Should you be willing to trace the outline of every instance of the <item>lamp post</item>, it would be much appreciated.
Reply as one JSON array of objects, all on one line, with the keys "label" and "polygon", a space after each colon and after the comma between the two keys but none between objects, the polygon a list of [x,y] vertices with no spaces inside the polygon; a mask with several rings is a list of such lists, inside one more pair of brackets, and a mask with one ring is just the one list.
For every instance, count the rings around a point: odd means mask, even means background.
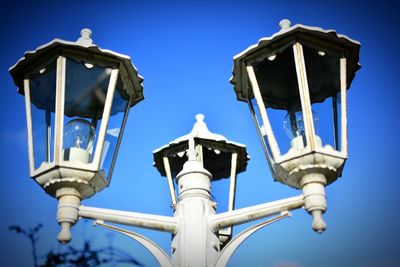
[{"label": "lamp post", "polygon": [[[326,227],[321,215],[326,209],[324,187],[337,179],[341,174],[347,155],[347,125],[346,92],[359,67],[358,62],[359,43],[334,32],[301,25],[290,26],[290,22],[282,20],[281,31],[251,47],[235,57],[232,80],[238,99],[248,103],[274,178],[285,184],[302,190],[302,195],[234,210],[236,175],[245,170],[248,158],[245,146],[228,140],[223,136],[211,133],[204,122],[204,116],[196,115],[197,121],[191,132],[154,152],[154,165],[168,181],[174,215],[168,216],[87,207],[80,204],[81,200],[92,196],[109,185],[128,114],[130,108],[143,99],[142,80],[128,56],[102,49],[93,43],[90,30],[84,28],[76,43],[57,39],[25,54],[10,70],[19,92],[25,96],[28,137],[30,175],[49,195],[59,200],[57,218],[62,230],[57,238],[64,244],[71,240],[70,228],[80,218],[94,219],[96,224],[131,237],[148,249],[162,266],[225,266],[239,245],[249,236],[266,225],[289,216],[291,210],[303,207],[314,216],[313,229],[321,233]],[[104,222],[123,224],[172,233],[171,257],[155,243],[143,236]],[[230,191],[227,211],[216,214],[216,204],[211,197],[212,181],[230,177]],[[283,112],[283,127],[292,140],[281,143],[278,128],[274,128],[269,114],[270,110]],[[232,237],[232,226],[271,216],[276,216],[248,228]],[[317,124],[328,111],[331,115],[333,130],[328,139],[324,137],[329,131],[323,127],[318,133]],[[330,110],[323,107],[329,100]]]}]

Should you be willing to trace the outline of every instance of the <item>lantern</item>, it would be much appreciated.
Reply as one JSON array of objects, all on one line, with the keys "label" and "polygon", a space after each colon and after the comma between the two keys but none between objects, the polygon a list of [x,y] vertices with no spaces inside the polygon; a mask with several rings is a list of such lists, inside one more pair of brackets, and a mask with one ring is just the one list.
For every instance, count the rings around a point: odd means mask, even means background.
[{"label": "lantern", "polygon": [[[32,51],[28,51],[9,71],[12,76],[20,94],[25,95],[30,175],[47,193],[60,199],[59,222],[75,223],[77,212],[64,218],[61,210],[68,210],[68,205],[77,206],[80,200],[91,196],[109,185],[128,114],[130,108],[143,99],[142,79],[130,61],[130,57],[100,48],[92,42],[90,29],[82,29],[80,38],[76,42],[72,42],[56,39]],[[71,199],[63,204],[66,198]]]},{"label": "lantern", "polygon": [[292,187],[302,189],[305,197],[305,208],[317,218],[313,226],[318,233],[326,229],[320,214],[326,210],[324,186],[331,183],[341,176],[344,164],[348,156],[347,121],[347,103],[346,92],[360,67],[358,63],[360,43],[332,30],[325,30],[315,27],[310,27],[299,24],[291,26],[289,20],[281,20],[281,30],[269,38],[263,38],[256,44],[234,57],[233,75],[231,80],[239,101],[247,101],[270,167],[275,180]]}]

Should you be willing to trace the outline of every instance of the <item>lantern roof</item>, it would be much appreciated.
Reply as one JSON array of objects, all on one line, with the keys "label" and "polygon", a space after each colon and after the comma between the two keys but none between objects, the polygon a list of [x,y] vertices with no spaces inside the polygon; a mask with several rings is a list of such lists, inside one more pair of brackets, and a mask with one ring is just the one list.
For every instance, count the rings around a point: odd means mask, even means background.
[{"label": "lantern roof", "polygon": [[231,166],[231,157],[233,153],[237,153],[237,161],[236,172],[239,173],[246,170],[247,162],[250,159],[247,153],[245,145],[230,141],[224,136],[210,132],[204,120],[204,115],[199,113],[196,117],[196,121],[191,132],[190,133],[176,139],[168,144],[153,151],[154,159],[153,165],[156,167],[162,176],[166,176],[165,168],[163,161],[163,157],[169,157],[171,171],[176,174],[182,170],[184,164],[187,160],[185,151],[188,149],[188,144],[190,139],[194,139],[196,144],[200,144],[203,148],[203,160],[204,168],[208,170],[213,176],[213,180],[217,180],[222,178],[226,178],[230,176]]},{"label": "lantern roof", "polygon": [[23,81],[27,73],[32,66],[37,64],[43,59],[55,55],[68,55],[70,52],[73,56],[77,53],[83,57],[89,58],[94,61],[104,59],[108,59],[119,63],[120,67],[122,67],[122,71],[120,75],[122,81],[124,85],[124,89],[129,91],[132,94],[133,98],[131,102],[132,106],[138,102],[144,99],[142,82],[144,78],[139,75],[135,66],[133,65],[129,56],[112,51],[107,49],[103,49],[94,44],[91,38],[92,31],[86,28],[81,30],[81,36],[74,42],[63,40],[57,38],[45,44],[40,46],[34,50],[25,52],[24,56],[18,60],[16,64],[9,68],[9,72],[13,78],[14,82],[17,85],[19,94],[24,94]]},{"label": "lantern roof", "polygon": [[292,27],[289,20],[285,19],[279,23],[281,30],[269,37],[265,37],[260,39],[257,44],[252,45],[242,52],[234,56],[234,64],[230,83],[234,85],[234,89],[237,95],[237,99],[241,101],[247,101],[247,91],[248,83],[246,70],[246,66],[253,63],[263,61],[275,53],[284,49],[298,41],[301,43],[303,42],[317,47],[323,50],[331,50],[343,52],[347,59],[347,79],[349,88],[357,70],[361,67],[359,63],[359,55],[360,43],[344,35],[336,33],[336,30],[325,30],[319,27],[306,26],[301,24],[297,24]]}]

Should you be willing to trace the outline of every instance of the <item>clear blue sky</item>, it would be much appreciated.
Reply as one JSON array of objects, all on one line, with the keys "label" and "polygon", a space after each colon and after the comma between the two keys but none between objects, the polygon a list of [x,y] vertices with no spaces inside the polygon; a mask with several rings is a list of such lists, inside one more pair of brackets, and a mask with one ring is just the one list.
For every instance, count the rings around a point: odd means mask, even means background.
[{"label": "clear blue sky", "polygon": [[[298,191],[273,182],[246,104],[237,101],[229,81],[233,64],[233,56],[255,43],[262,37],[271,35],[279,30],[278,22],[285,17],[296,23],[332,29],[362,42],[360,61],[362,68],[357,74],[348,95],[349,123],[349,157],[342,178],[327,188],[328,210],[325,217],[329,228],[322,236],[311,231],[311,217],[303,210],[293,212],[294,216],[264,229],[252,237],[237,251],[228,266],[317,267],[400,267],[399,195],[398,154],[400,147],[397,138],[400,129],[398,99],[400,95],[398,85],[399,44],[397,6],[389,1],[334,1],[288,1],[197,1],[73,1],[31,2],[11,1],[0,8],[0,32],[1,36],[0,65],[0,158],[1,177],[0,266],[29,266],[32,262],[28,241],[6,229],[13,224],[31,228],[39,222],[44,224],[39,243],[39,255],[57,247],[56,201],[50,197],[29,177],[27,150],[24,99],[18,93],[7,70],[27,51],[56,38],[75,41],[82,27],[92,28],[94,40],[99,46],[129,55],[144,78],[145,100],[133,108],[128,121],[110,188],[85,201],[83,205],[168,215],[172,215],[166,180],[152,167],[152,151],[174,139],[191,131],[196,113],[203,113],[210,130],[247,145],[251,159],[246,172],[238,176],[237,208],[296,195]],[[106,231],[81,222],[74,229],[73,244],[78,245],[84,235],[93,239],[97,246],[105,245]],[[149,266],[156,265],[151,255],[134,242],[115,234],[115,245],[133,253],[137,259]],[[147,235],[169,252],[170,235],[134,229]],[[222,204],[226,196],[222,189],[212,192]]]}]

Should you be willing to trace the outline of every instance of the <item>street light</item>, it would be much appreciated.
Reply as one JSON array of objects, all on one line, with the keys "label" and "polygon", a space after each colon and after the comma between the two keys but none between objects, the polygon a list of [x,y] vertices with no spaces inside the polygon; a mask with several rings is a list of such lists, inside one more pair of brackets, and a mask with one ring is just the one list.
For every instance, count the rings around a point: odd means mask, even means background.
[{"label": "street light", "polygon": [[346,93],[359,67],[359,43],[333,31],[299,24],[291,26],[289,20],[281,20],[281,30],[269,38],[263,38],[256,44],[234,57],[233,75],[231,80],[239,101],[247,101],[257,129],[271,170],[275,180],[295,188],[302,189],[305,200],[305,209],[314,216],[313,229],[318,232],[324,231],[326,226],[321,216],[326,209],[326,204],[324,186],[334,182],[341,174],[348,155],[347,140],[347,102]]},{"label": "street light", "polygon": [[[77,219],[77,208],[81,199],[87,198],[109,185],[127,117],[130,108],[143,99],[141,79],[128,56],[101,49],[92,42],[90,29],[82,29],[80,38],[74,43],[57,39],[28,52],[9,70],[20,93],[25,95],[30,167],[30,175],[48,194],[59,199],[58,220],[63,230],[59,237],[61,242],[66,242],[70,239],[69,228]],[[76,207],[75,211],[68,208],[69,204]]]},{"label": "street light", "polygon": [[[80,205],[80,201],[93,195],[109,185],[129,109],[143,99],[141,79],[128,56],[101,49],[92,43],[90,30],[84,29],[76,43],[56,39],[25,55],[9,70],[20,93],[25,95],[29,151],[30,174],[46,192],[59,200],[57,217],[62,229],[57,239],[64,244],[70,240],[70,227],[80,218],[94,219],[95,224],[131,237],[151,252],[161,266],[225,266],[237,248],[251,235],[267,225],[290,216],[290,211],[304,207],[314,218],[313,229],[321,233],[326,227],[321,215],[326,209],[325,186],[340,177],[347,155],[347,108],[346,92],[358,69],[359,43],[335,32],[301,25],[290,26],[288,19],[280,22],[281,31],[251,47],[235,57],[232,80],[238,99],[248,103],[274,178],[285,184],[302,190],[302,195],[234,210],[236,174],[245,170],[248,158],[245,146],[229,141],[224,137],[208,131],[203,115],[198,115],[192,132],[155,151],[154,164],[163,176],[167,176],[174,215],[169,216],[105,209]],[[143,236],[104,222],[116,223],[172,233],[171,257],[155,243]],[[228,176],[231,180],[228,211],[217,213],[211,194],[211,182]],[[224,239],[224,229],[272,216],[276,216],[249,227],[233,237],[230,230]],[[286,131],[290,139],[281,139]],[[330,113],[331,126],[326,123]],[[179,189],[176,193],[173,178]],[[281,120],[276,128],[276,119]]]}]

